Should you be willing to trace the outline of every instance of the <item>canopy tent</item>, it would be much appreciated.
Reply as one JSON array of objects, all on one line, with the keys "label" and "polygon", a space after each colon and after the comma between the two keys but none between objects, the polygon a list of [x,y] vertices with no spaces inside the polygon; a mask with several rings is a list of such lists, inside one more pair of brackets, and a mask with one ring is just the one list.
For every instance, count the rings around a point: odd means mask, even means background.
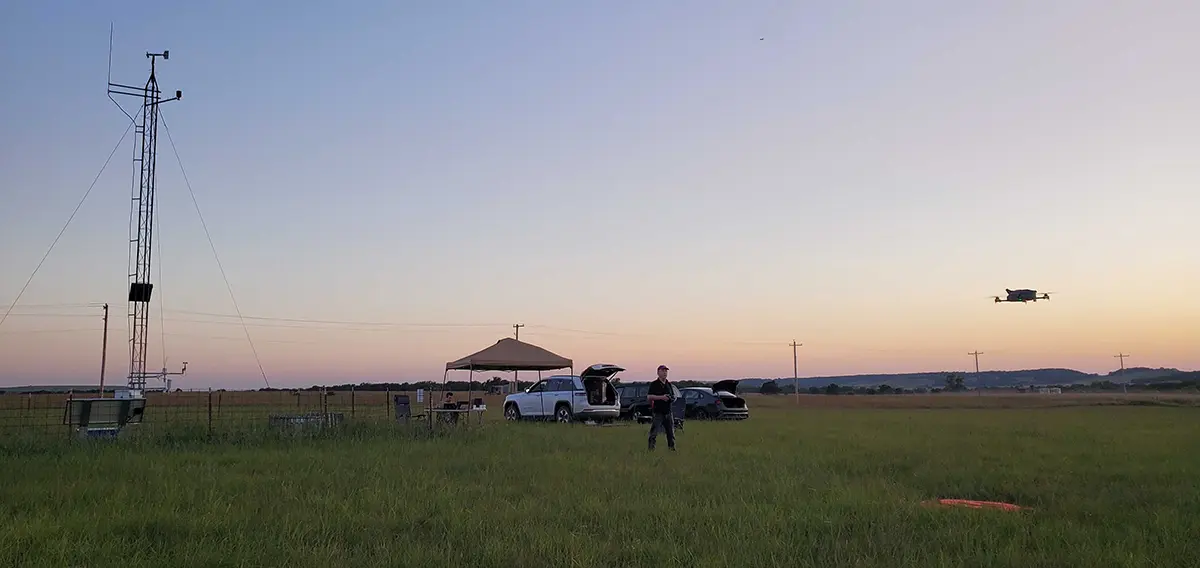
[{"label": "canopy tent", "polygon": [[526,370],[531,371],[573,368],[572,360],[558,355],[540,347],[511,338],[504,338],[487,348],[455,361],[446,364],[446,370],[505,371],[517,371]]},{"label": "canopy tent", "polygon": [[570,368],[573,375],[573,361],[538,346],[510,338],[503,338],[491,346],[455,361],[446,363],[443,385],[444,392],[450,370],[467,370],[471,373],[468,383],[468,402],[473,390],[473,372],[478,371],[540,371]]}]

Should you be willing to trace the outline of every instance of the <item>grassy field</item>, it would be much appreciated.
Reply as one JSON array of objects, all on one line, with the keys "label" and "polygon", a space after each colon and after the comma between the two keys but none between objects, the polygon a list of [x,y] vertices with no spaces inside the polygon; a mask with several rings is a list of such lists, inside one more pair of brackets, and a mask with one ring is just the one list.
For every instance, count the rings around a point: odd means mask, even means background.
[{"label": "grassy field", "polygon": [[[506,423],[490,420],[481,426],[425,434],[379,422],[357,422],[335,436],[288,439],[258,434],[227,434],[209,442],[202,430],[179,428],[114,444],[24,443],[1,439],[0,566],[408,566],[412,565],[539,566],[1197,566],[1200,561],[1194,538],[1200,528],[1200,411],[1185,400],[1140,402],[1184,407],[1117,405],[1108,398],[1048,397],[802,397],[801,409],[788,397],[753,397],[753,419],[738,423],[689,423],[679,437],[680,453],[646,453],[644,427]],[[1002,500],[1033,508],[1024,512],[941,508],[921,504],[940,497]]]},{"label": "grassy field", "polygon": [[[266,426],[270,414],[297,414],[315,412],[341,413],[349,421],[391,421],[393,414],[391,393],[375,391],[330,391],[324,398],[319,391],[215,391],[198,392],[149,393],[145,429],[174,430],[179,424],[203,424],[218,432]],[[754,409],[810,409],[833,408],[860,409],[957,409],[1050,408],[1084,406],[1116,406],[1135,405],[1200,407],[1200,395],[1193,393],[1072,393],[1056,395],[1020,394],[1009,391],[926,395],[800,395],[765,396],[754,394],[745,395]],[[9,431],[34,430],[54,434],[63,434],[64,405],[71,396],[94,398],[95,394],[0,394],[0,439]],[[500,420],[503,396],[482,395],[475,391],[469,398],[482,397],[491,411],[484,416],[484,420]],[[414,393],[409,392],[414,414],[421,412]],[[458,401],[468,400],[468,392],[455,392]],[[441,393],[430,393],[439,400]]]}]

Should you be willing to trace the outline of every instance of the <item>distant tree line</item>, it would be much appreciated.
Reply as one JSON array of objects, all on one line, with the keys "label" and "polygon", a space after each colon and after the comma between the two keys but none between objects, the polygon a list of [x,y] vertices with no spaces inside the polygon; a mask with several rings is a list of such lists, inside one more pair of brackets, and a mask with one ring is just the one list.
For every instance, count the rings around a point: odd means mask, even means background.
[{"label": "distant tree line", "polygon": [[[1134,392],[1155,391],[1160,392],[1200,390],[1200,371],[1174,374],[1170,379],[1160,379],[1153,381],[1135,381],[1127,384],[1107,380],[1061,385],[1037,385],[1041,387],[1054,387],[1061,388],[1063,392]],[[943,387],[933,387],[901,388],[883,384],[875,386],[846,386],[831,383],[823,387],[814,386],[801,391],[811,395],[894,395],[951,392],[962,392],[968,390],[964,383],[966,377],[961,373],[948,373],[945,378]],[[768,395],[795,394],[794,386],[785,381],[773,381],[765,381],[758,390],[759,394]],[[1032,387],[985,387],[985,390],[1018,390],[1022,392]]]},{"label": "distant tree line", "polygon": [[[831,383],[824,387],[809,387],[801,392],[813,395],[888,395],[911,394],[923,394],[931,391],[922,387],[905,389],[884,384],[876,386],[843,386],[836,383]],[[759,394],[768,395],[795,394],[795,389],[793,385],[787,384],[780,386],[777,381],[767,381],[759,388]]]},{"label": "distant tree line", "polygon": [[[1200,371],[1172,373],[1169,378],[1135,379],[1127,383],[1113,381],[1109,379],[1092,381],[1087,383],[1043,384],[1037,386],[1061,388],[1063,392],[1163,392],[1200,390]],[[812,386],[800,392],[815,395],[881,395],[956,392],[967,390],[963,373],[947,373],[943,387],[899,388],[885,384],[870,386],[842,386],[834,382],[822,387]],[[292,391],[384,391],[401,392],[423,390],[441,390],[444,384],[439,381],[421,381],[417,382],[366,382],[329,385],[315,385],[299,388],[258,388],[259,392]],[[474,390],[483,392],[494,386],[506,385],[511,382],[498,376],[487,380],[470,382],[458,380],[445,382],[444,388],[456,391]],[[771,381],[763,382],[758,391],[761,395],[795,394],[795,388],[790,380]],[[48,387],[44,389],[13,391],[0,390],[0,395],[65,394],[69,390],[62,387]],[[671,381],[679,387],[706,386],[712,382],[685,381]],[[1017,386],[1013,387],[986,387],[986,390],[1023,390],[1037,387]],[[532,386],[537,381],[518,381],[518,390]],[[77,389],[72,389],[76,394],[96,393],[98,389]],[[641,381],[624,383],[618,379],[612,382],[619,384],[640,385],[650,381]],[[113,392],[117,387],[106,387],[105,392]]]},{"label": "distant tree line", "polygon": [[[439,390],[466,391],[470,389],[478,391],[485,391],[494,386],[508,386],[512,381],[498,377],[483,381],[468,381],[456,380],[448,381],[444,384],[440,381],[426,381],[397,383],[393,382],[376,383],[372,382],[350,383],[331,385],[316,385],[300,388],[258,388],[259,392],[280,391],[319,391],[323,389],[327,391],[387,391],[398,392],[415,391],[419,389],[430,390]],[[702,386],[710,383],[695,381],[672,381],[677,387]],[[533,386],[537,382],[520,380],[517,385],[518,390]],[[618,385],[635,385],[648,384],[649,381],[642,381],[625,383],[619,380],[612,381]]]}]

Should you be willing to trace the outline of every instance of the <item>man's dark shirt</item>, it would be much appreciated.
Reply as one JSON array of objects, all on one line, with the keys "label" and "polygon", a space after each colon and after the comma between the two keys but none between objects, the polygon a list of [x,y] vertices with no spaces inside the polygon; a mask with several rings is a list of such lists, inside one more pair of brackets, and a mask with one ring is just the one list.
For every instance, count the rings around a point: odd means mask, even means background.
[{"label": "man's dark shirt", "polygon": [[[671,395],[672,391],[669,382],[656,379],[649,384],[648,395]],[[652,410],[654,413],[669,414],[671,410],[671,402],[668,400],[656,400],[652,402]]]}]

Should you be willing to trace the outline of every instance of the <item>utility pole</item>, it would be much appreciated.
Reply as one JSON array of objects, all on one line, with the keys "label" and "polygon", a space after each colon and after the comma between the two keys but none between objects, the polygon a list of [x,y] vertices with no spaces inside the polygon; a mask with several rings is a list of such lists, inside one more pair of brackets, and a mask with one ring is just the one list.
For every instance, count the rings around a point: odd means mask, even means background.
[{"label": "utility pole", "polygon": [[791,344],[793,351],[793,361],[794,371],[793,375],[794,383],[794,396],[798,407],[800,399],[798,381],[798,362],[797,347],[804,345],[800,344],[794,340]]},{"label": "utility pole", "polygon": [[99,398],[104,398],[104,388],[106,364],[109,311],[109,303],[103,303],[103,319],[104,325],[102,345],[102,360],[100,373]]},{"label": "utility pole", "polygon": [[[514,378],[511,393],[515,394],[519,389],[519,371],[514,370]],[[519,329],[526,325],[519,323],[513,325],[515,334],[514,338],[519,342]]]},{"label": "utility pole", "polygon": [[1113,356],[1120,359],[1120,377],[1122,380],[1123,392],[1127,393],[1127,384],[1124,380],[1124,358],[1131,356],[1127,354],[1119,353],[1120,354]]},{"label": "utility pole", "polygon": [[977,350],[967,354],[974,356],[975,362],[975,377],[977,381],[977,391],[981,396],[982,383],[979,375],[980,371],[979,366],[979,355],[984,354]]},{"label": "utility pole", "polygon": [[1118,353],[1120,354],[1113,356],[1120,359],[1120,375],[1123,391],[1123,393],[1127,394],[1127,382],[1123,380],[1124,378],[1124,358],[1129,357],[1129,354]]}]

